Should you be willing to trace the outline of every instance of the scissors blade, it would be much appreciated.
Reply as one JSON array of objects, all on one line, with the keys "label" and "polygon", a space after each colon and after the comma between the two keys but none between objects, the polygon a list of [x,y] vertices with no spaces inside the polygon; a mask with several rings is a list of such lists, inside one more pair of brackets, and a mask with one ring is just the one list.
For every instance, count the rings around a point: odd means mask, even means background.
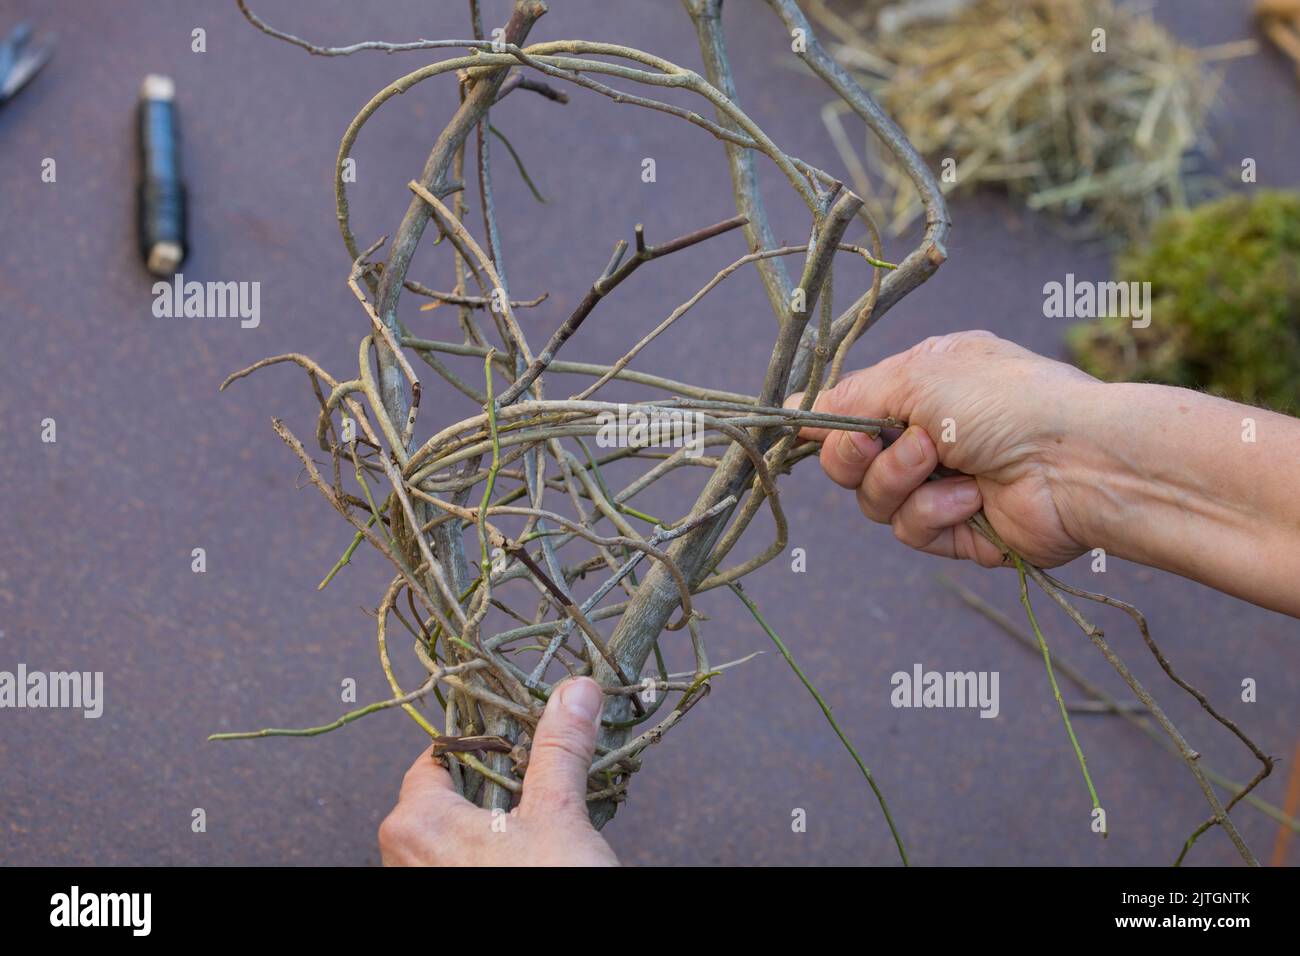
[{"label": "scissors blade", "polygon": [[9,100],[31,80],[49,60],[53,52],[54,37],[47,37],[44,43],[34,47],[30,46],[32,31],[29,23],[23,22],[15,27],[0,47],[0,103]]}]

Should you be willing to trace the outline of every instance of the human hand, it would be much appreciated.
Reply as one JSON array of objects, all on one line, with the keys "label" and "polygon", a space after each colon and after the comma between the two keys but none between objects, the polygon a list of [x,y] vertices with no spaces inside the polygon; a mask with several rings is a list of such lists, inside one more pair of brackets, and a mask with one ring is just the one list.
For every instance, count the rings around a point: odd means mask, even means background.
[{"label": "human hand", "polygon": [[456,793],[449,772],[431,757],[431,748],[422,753],[405,775],[398,802],[379,827],[379,845],[385,866],[618,866],[613,850],[589,822],[586,799],[588,770],[592,761],[603,696],[595,681],[584,677],[563,681],[553,693],[536,730],[519,805],[506,814],[476,807]]},{"label": "human hand", "polygon": [[[972,560],[990,568],[1004,563],[1001,551],[966,523],[981,508],[1006,543],[1036,565],[1053,568],[1085,552],[1088,538],[1073,491],[1072,460],[1090,452],[1075,426],[1099,382],[1074,367],[1045,358],[979,330],[929,338],[910,349],[847,376],[816,399],[814,410],[870,418],[894,417],[910,425],[890,447],[861,433],[814,428],[801,429],[802,438],[824,441],[819,460],[830,479],[856,492],[860,508],[869,519],[891,525],[899,541],[928,553]],[[963,475],[927,480],[940,464]],[[795,393],[784,404],[797,408],[802,396]]]}]

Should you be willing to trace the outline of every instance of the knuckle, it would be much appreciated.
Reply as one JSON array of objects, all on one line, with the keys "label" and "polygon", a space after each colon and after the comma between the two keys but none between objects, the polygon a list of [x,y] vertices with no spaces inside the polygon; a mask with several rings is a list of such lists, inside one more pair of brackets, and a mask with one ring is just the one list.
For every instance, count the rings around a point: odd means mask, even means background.
[{"label": "knuckle", "polygon": [[811,407],[813,411],[830,414],[847,414],[846,410],[852,406],[855,393],[854,381],[857,373],[853,373],[843,379],[835,385],[818,393]]},{"label": "knuckle", "polygon": [[950,352],[960,348],[967,333],[957,332],[928,337],[916,346],[919,355],[932,356],[938,354]]},{"label": "knuckle", "polygon": [[997,336],[988,330],[977,329],[953,333],[945,338],[947,339],[946,348],[956,351],[971,347],[987,347],[991,341],[997,341]]},{"label": "knuckle", "polygon": [[998,337],[989,330],[977,329],[951,333],[929,337],[916,345],[915,350],[918,355],[938,355],[944,353],[956,353],[972,347],[988,347],[990,343],[998,341]]},{"label": "knuckle", "polygon": [[918,343],[912,350],[917,353],[922,353],[931,352],[940,349],[949,337],[946,335],[929,336]]},{"label": "knuckle", "polygon": [[874,500],[871,492],[865,483],[857,489],[857,499],[861,512],[871,521],[878,523],[890,523],[891,516],[883,511]]},{"label": "knuckle", "polygon": [[535,764],[539,759],[547,762],[576,763],[586,763],[588,759],[584,740],[579,733],[567,729],[542,736],[533,742],[531,759]]},{"label": "knuckle", "polygon": [[908,547],[919,547],[917,534],[908,521],[904,517],[901,508],[889,522],[894,535],[897,540]]},{"label": "knuckle", "polygon": [[406,816],[398,806],[386,816],[380,824],[378,830],[378,840],[381,850],[387,854],[396,848],[405,844],[409,836],[410,830]]}]

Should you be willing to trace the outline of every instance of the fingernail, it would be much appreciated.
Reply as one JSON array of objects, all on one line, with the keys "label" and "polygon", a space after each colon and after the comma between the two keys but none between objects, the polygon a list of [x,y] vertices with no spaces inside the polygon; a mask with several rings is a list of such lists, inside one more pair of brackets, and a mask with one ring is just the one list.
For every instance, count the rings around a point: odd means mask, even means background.
[{"label": "fingernail", "polygon": [[560,692],[562,706],[572,715],[589,723],[595,722],[602,706],[603,694],[598,684],[590,678],[582,677],[565,682]]},{"label": "fingernail", "polygon": [[974,504],[978,499],[980,494],[977,482],[972,478],[953,483],[951,492],[953,503],[959,507],[966,508]]},{"label": "fingernail", "polygon": [[840,458],[846,463],[852,465],[859,464],[867,459],[874,449],[874,440],[866,434],[861,432],[847,432],[847,440],[841,440],[837,445]]},{"label": "fingernail", "polygon": [[803,393],[801,392],[796,392],[787,397],[783,403],[783,408],[792,408],[797,409],[802,401]]},{"label": "fingernail", "polygon": [[898,459],[902,464],[908,467],[917,467],[925,461],[927,456],[927,448],[919,426],[910,426],[896,444]]}]

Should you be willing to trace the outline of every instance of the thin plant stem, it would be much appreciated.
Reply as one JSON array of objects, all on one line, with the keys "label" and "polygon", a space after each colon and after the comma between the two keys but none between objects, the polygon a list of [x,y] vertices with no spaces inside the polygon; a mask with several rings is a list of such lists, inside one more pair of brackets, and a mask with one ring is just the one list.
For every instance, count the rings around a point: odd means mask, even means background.
[{"label": "thin plant stem", "polygon": [[849,753],[872,789],[884,815],[904,866],[910,866],[905,847],[886,800],[872,773],[837,722],[830,707],[797,663],[780,637],[768,623],[756,605],[744,591],[738,583],[732,582],[728,586],[746,606],[759,625],[773,642],[779,652],[814,699],[838,738]]},{"label": "thin plant stem", "polygon": [[[1050,651],[1032,608],[1028,592],[1026,575],[1022,561],[1019,556],[1013,553],[1013,559],[1019,575],[1020,595],[1021,602],[1025,609],[1030,625],[1042,654],[1052,691],[1059,708],[1063,722],[1082,772],[1092,803],[1094,811],[1101,809],[1099,799],[1088,769],[1086,760],[1073,728],[1052,667]],[[1104,827],[1102,831],[1103,838],[1107,836],[1107,831]]]}]

